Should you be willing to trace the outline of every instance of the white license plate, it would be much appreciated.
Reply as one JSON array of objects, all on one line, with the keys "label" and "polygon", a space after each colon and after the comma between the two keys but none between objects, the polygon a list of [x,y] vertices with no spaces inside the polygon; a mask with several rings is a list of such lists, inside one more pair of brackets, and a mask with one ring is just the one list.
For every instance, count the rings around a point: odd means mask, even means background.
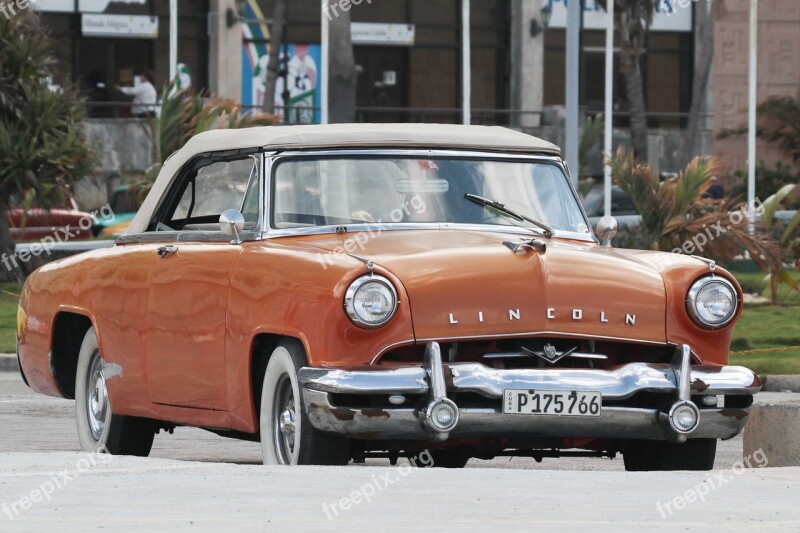
[{"label": "white license plate", "polygon": [[600,416],[602,407],[602,396],[600,392],[588,391],[556,391],[521,389],[504,389],[503,413],[508,414],[579,416]]}]

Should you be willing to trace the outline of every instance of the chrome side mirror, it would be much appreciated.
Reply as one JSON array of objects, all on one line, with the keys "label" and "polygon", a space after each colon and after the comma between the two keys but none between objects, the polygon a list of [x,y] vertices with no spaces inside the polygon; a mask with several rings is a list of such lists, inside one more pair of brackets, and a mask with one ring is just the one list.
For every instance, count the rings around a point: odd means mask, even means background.
[{"label": "chrome side mirror", "polygon": [[227,235],[234,237],[234,239],[230,242],[233,244],[243,244],[239,234],[243,231],[245,221],[244,216],[238,211],[234,209],[229,209],[222,213],[219,220],[221,231]]},{"label": "chrome side mirror", "polygon": [[610,247],[611,242],[618,232],[618,222],[613,216],[604,216],[597,222],[595,232],[603,247]]}]

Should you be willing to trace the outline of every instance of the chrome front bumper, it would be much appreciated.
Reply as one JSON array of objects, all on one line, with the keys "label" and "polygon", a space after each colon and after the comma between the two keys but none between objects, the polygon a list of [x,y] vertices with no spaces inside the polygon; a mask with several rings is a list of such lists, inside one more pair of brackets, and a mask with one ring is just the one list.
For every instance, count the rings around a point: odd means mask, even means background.
[{"label": "chrome front bumper", "polygon": [[[668,412],[657,409],[618,406],[621,402],[640,392],[648,392],[666,396],[674,404],[691,402],[693,396],[730,396],[753,395],[761,389],[760,379],[750,370],[740,367],[691,367],[691,349],[686,344],[678,349],[672,364],[631,363],[612,371],[589,369],[525,369],[499,370],[475,363],[442,363],[439,345],[433,341],[427,347],[424,365],[383,370],[357,370],[302,368],[299,374],[306,412],[311,423],[317,429],[359,439],[380,440],[386,439],[443,441],[450,438],[547,437],[575,437],[665,440],[681,442],[689,438],[730,438],[741,432],[747,419],[749,402],[740,402],[743,406],[708,407],[699,404],[699,421],[695,429],[687,433],[678,432],[670,422]],[[504,389],[530,389],[552,391],[597,391],[602,394],[603,406],[599,417],[504,414],[501,408]],[[429,418],[430,408],[437,402],[453,402],[447,397],[468,392],[496,401],[496,408],[458,407],[456,425],[447,431],[438,430]],[[337,405],[333,395],[413,395],[424,400],[413,406],[359,408]]]}]

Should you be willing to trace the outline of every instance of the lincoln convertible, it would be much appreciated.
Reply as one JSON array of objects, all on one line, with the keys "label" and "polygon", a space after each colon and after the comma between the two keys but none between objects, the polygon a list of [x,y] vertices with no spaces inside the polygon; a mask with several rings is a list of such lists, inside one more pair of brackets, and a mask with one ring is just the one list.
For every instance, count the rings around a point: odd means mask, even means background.
[{"label": "lincoln convertible", "polygon": [[18,311],[18,355],[23,380],[39,393],[75,400],[80,447],[118,454],[148,456],[156,433],[180,426],[199,427],[226,437],[261,441],[264,464],[342,465],[375,457],[396,461],[429,453],[438,467],[463,467],[469,460],[501,457],[622,456],[627,470],[708,470],[714,465],[717,442],[740,434],[761,383],[752,371],[728,364],[730,336],[742,309],[742,290],[733,276],[710,260],[677,254],[613,248],[616,223],[610,216],[591,228],[557,146],[504,128],[435,125],[284,126],[200,133],[167,160],[138,214],[114,246],[47,264],[28,277]]}]

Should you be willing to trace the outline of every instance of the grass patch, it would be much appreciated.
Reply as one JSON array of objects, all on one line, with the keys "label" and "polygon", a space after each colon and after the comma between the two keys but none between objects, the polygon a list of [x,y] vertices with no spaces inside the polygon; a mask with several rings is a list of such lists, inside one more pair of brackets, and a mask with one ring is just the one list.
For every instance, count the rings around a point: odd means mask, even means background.
[{"label": "grass patch", "polygon": [[19,299],[18,295],[21,290],[21,286],[10,284],[0,284],[0,353],[15,353],[16,349],[16,328],[17,310]]},{"label": "grass patch", "polygon": [[[731,346],[731,364],[746,366],[759,374],[800,374],[800,307],[747,306],[734,330]],[[777,351],[766,351],[774,348]],[[790,347],[796,348],[785,350]]]},{"label": "grass patch", "polygon": [[[732,273],[740,284],[744,292],[750,294],[758,294],[767,298],[770,298],[767,276],[764,272],[742,272],[732,271]],[[792,290],[784,284],[780,284],[778,290],[778,303],[782,305],[792,306],[796,306],[800,305],[800,292]],[[800,284],[800,273],[792,272],[792,277]]]}]

